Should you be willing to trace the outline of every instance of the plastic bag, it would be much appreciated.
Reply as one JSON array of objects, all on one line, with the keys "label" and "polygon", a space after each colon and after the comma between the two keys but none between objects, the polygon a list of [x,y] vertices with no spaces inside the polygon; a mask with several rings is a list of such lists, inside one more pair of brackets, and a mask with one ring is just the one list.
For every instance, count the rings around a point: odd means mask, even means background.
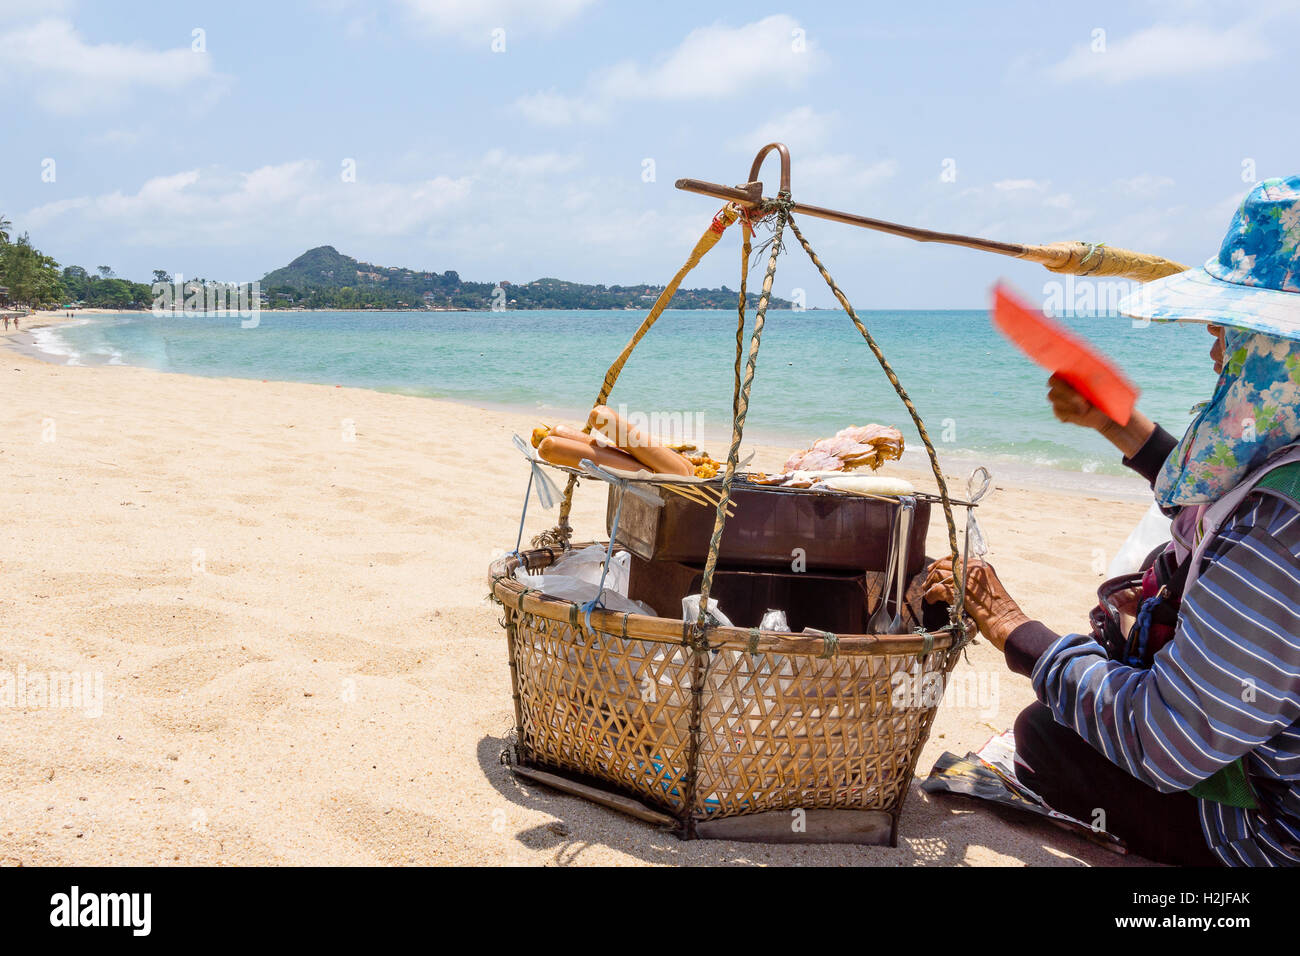
[{"label": "plastic bag", "polygon": [[[701,594],[695,594],[682,598],[683,622],[693,623],[699,619]],[[714,625],[732,627],[732,623],[719,609],[717,599],[710,598],[708,604],[708,617]]]},{"label": "plastic bag", "polygon": [[[516,567],[514,574],[515,579],[527,587],[537,589],[550,598],[569,601],[582,605],[596,598],[599,591],[597,582],[571,575],[550,573],[540,574],[529,574],[521,567]],[[632,600],[609,587],[608,582],[602,597],[602,604],[606,609],[619,613],[634,613],[657,617],[655,610],[642,602]]]},{"label": "plastic bag", "polygon": [[[607,548],[601,545],[591,545],[580,550],[567,552],[559,557],[545,572],[548,576],[557,574],[575,578],[595,585],[599,585]],[[605,577],[605,588],[622,596],[627,595],[629,585],[631,555],[626,551],[621,550],[615,552],[610,562],[610,568]]]},{"label": "plastic bag", "polygon": [[1157,547],[1170,541],[1172,536],[1171,520],[1162,513],[1154,502],[1127,538],[1106,570],[1106,579],[1139,571],[1143,560]]},{"label": "plastic bag", "polygon": [[786,613],[783,610],[775,609],[768,609],[763,616],[759,626],[761,630],[790,632]]}]

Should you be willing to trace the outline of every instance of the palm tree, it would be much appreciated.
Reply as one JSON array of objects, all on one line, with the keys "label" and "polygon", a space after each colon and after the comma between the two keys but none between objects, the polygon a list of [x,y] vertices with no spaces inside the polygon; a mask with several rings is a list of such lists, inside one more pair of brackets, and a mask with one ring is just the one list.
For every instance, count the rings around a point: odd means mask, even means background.
[{"label": "palm tree", "polygon": [[12,228],[12,222],[0,214],[0,243],[8,243],[10,238],[10,231]]}]

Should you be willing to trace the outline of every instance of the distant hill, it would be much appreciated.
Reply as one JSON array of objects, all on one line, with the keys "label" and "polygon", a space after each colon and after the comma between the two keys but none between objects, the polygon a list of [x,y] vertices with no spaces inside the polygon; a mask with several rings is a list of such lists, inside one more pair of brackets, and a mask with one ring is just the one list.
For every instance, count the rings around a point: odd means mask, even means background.
[{"label": "distant hill", "polygon": [[[310,249],[284,267],[267,273],[260,282],[269,306],[354,309],[377,308],[409,308],[487,310],[493,307],[495,283],[464,281],[454,270],[441,273],[375,265],[341,254],[332,245]],[[612,286],[579,284],[552,278],[541,278],[525,284],[500,283],[507,309],[596,309],[649,308],[664,286]],[[718,289],[679,289],[671,301],[671,309],[735,309],[738,293],[725,287]],[[791,308],[791,302],[773,297],[771,307],[779,309]],[[747,301],[756,306],[757,294],[750,293]]]}]

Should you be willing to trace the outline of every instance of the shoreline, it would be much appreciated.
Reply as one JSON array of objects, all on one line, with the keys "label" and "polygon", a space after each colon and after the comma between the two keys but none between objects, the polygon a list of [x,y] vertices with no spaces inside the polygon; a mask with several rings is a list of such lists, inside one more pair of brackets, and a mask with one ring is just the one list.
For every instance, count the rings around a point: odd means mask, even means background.
[{"label": "shoreline", "polygon": [[[1009,485],[1081,497],[1098,497],[1120,501],[1149,501],[1150,489],[1136,476],[1057,469],[1002,456],[979,456],[970,452],[944,453],[941,445],[935,449],[953,498],[963,497],[966,479],[976,467],[984,466],[992,473],[995,485]],[[211,381],[276,382],[280,384],[356,388],[379,394],[395,395],[488,412],[529,417],[535,423],[582,419],[583,413],[580,409],[531,407],[504,403],[459,401],[443,397],[414,394],[400,389],[372,388],[334,383],[197,375],[192,373],[149,369],[157,373]],[[27,328],[0,334],[6,347],[33,360],[58,365],[68,365],[70,357],[42,350],[33,333],[40,328],[76,322],[80,316],[69,317],[59,313],[34,313],[27,319],[39,321]],[[746,431],[745,446],[765,450],[796,449],[801,446],[788,436],[762,426],[752,426]],[[933,480],[932,469],[924,448],[906,447],[897,467],[922,476],[922,480]],[[726,449],[731,435],[710,431],[702,437],[701,444]],[[88,368],[145,368],[118,363],[92,362],[76,364]],[[86,314],[122,314],[120,310],[81,310]]]},{"label": "shoreline", "polygon": [[[1002,486],[1046,491],[1077,497],[1094,497],[1117,501],[1150,501],[1150,489],[1138,476],[1076,471],[1033,464],[1005,456],[979,456],[966,451],[946,455],[940,446],[935,449],[952,497],[963,498],[967,478],[976,467],[985,466],[993,476],[995,490]],[[275,382],[279,384],[355,388],[379,394],[396,395],[487,412],[529,417],[535,423],[583,419],[582,410],[558,408],[544,410],[505,403],[459,401],[442,397],[413,394],[399,389],[371,388],[333,383],[196,375],[192,373],[149,369],[157,373],[210,381]],[[56,365],[69,365],[69,356],[43,350],[33,333],[41,328],[77,322],[80,313],[70,317],[62,313],[34,313],[27,317],[35,324],[17,331],[0,332],[0,339],[9,350],[33,360]],[[779,455],[781,449],[798,450],[798,443],[772,429],[752,425],[746,432],[745,446]],[[906,447],[897,468],[924,481],[933,481],[933,471],[924,448]],[[710,431],[702,437],[700,444],[716,449],[726,449],[731,435]],[[119,362],[76,362],[78,368],[145,368]],[[80,310],[85,314],[124,314],[119,310]]]}]

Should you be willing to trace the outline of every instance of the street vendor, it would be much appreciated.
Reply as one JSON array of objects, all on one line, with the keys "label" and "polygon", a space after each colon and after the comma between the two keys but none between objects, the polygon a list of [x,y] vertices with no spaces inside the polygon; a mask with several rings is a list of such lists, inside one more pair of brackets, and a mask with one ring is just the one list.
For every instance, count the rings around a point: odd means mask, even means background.
[{"label": "street vendor", "polygon": [[[1294,865],[1300,862],[1300,180],[1299,176],[1258,183],[1238,209],[1218,255],[1201,267],[1149,283],[1119,305],[1121,313],[1141,319],[1203,322],[1214,338],[1210,352],[1220,376],[1216,388],[1180,441],[1136,411],[1124,427],[1105,416],[1065,382],[1053,376],[1048,397],[1059,420],[1096,429],[1122,452],[1126,464],[1151,482],[1158,505],[1173,521],[1173,540],[1148,558],[1142,573],[1103,592],[1088,633],[1059,635],[1024,613],[988,565],[971,563],[965,606],[991,644],[1004,651],[1010,668],[1031,678],[1038,700],[1019,715],[1015,727],[1017,777],[1055,809],[1105,828],[1154,861],[1185,865]],[[951,558],[934,564],[926,580],[927,600],[954,600]]]}]

